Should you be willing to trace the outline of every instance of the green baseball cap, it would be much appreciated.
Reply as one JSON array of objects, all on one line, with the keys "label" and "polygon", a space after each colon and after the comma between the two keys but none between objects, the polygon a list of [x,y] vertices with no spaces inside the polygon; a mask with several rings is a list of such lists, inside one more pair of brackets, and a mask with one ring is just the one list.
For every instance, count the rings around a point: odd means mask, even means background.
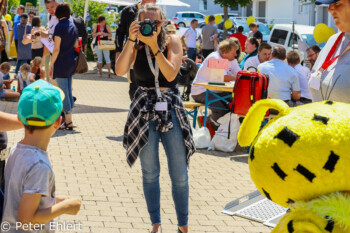
[{"label": "green baseball cap", "polygon": [[[63,91],[47,82],[43,80],[38,80],[24,88],[18,104],[18,115],[20,120],[24,125],[31,126],[48,126],[53,124],[57,120],[61,113],[63,107],[63,103],[64,95]],[[37,118],[43,121],[26,120],[30,118]]]}]

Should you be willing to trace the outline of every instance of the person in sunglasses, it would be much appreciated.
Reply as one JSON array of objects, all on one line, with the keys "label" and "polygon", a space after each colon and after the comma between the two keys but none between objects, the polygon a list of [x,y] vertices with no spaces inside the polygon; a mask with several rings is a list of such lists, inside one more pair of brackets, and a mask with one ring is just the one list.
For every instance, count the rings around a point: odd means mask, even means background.
[{"label": "person in sunglasses", "polygon": [[116,72],[119,77],[126,74],[133,62],[134,73],[138,88],[132,101],[129,112],[124,132],[123,146],[127,151],[127,162],[131,167],[139,156],[141,162],[144,194],[152,225],[152,232],[161,232],[160,201],[160,188],[159,177],[160,173],[159,152],[158,148],[160,139],[165,150],[168,161],[168,168],[172,183],[172,192],[176,210],[179,233],[191,232],[188,226],[188,215],[189,189],[187,168],[190,156],[195,152],[195,148],[190,124],[177,87],[179,69],[183,55],[180,38],[174,35],[167,35],[164,23],[166,18],[160,7],[154,4],[145,4],[139,10],[137,20],[132,23],[129,30],[129,38],[116,62]]}]

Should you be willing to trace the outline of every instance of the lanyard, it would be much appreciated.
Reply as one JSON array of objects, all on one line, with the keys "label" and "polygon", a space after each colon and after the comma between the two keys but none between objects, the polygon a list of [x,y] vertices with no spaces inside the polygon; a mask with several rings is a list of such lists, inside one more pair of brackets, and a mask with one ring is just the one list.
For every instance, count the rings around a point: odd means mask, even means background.
[{"label": "lanyard", "polygon": [[318,71],[318,72],[320,75],[334,63],[339,57],[343,56],[346,52],[350,50],[350,41],[347,46],[341,54],[337,56],[332,59],[331,58],[334,54],[336,50],[337,47],[341,41],[344,35],[344,32],[342,32],[338,37],[336,41],[330,51],[324,62]]},{"label": "lanyard", "polygon": [[145,45],[145,48],[147,56],[148,63],[151,70],[151,71],[155,77],[155,83],[156,91],[158,99],[160,99],[162,97],[160,89],[159,81],[158,76],[159,78],[159,67],[157,62],[155,59],[155,66],[153,66],[153,63],[151,58],[149,46],[147,45]]}]

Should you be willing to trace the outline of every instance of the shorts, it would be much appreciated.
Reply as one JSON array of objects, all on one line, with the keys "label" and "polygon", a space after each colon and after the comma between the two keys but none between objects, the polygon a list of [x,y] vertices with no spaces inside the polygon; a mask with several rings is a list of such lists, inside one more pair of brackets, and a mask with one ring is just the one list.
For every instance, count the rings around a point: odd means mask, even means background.
[{"label": "shorts", "polygon": [[97,45],[96,47],[95,45],[95,51],[96,49],[98,59],[98,63],[102,63],[103,59],[104,58],[102,57],[103,55],[107,64],[111,63],[110,58],[110,51],[108,50],[99,50]]},{"label": "shorts", "polygon": [[4,98],[5,96],[5,89],[1,89],[0,92],[0,98]]}]

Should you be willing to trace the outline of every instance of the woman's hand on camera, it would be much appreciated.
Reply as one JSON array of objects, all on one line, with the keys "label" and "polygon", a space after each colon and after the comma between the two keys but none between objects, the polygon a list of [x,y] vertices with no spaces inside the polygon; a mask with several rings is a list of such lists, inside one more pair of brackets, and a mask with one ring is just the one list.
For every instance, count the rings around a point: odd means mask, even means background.
[{"label": "woman's hand on camera", "polygon": [[138,38],[139,34],[140,25],[137,24],[139,21],[136,20],[132,22],[129,28],[129,39],[132,40],[136,40]]},{"label": "woman's hand on camera", "polygon": [[158,41],[157,43],[158,39],[159,31],[158,29],[157,32],[153,32],[153,35],[151,36],[143,36],[141,33],[139,36],[140,41],[147,45],[151,48],[153,52],[158,51]]}]

